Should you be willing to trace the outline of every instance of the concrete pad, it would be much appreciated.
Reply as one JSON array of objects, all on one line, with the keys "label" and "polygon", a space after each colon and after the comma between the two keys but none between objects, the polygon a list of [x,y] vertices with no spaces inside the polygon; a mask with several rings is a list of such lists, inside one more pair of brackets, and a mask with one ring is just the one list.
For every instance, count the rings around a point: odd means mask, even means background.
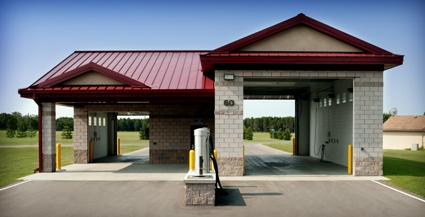
[{"label": "concrete pad", "polygon": [[[292,156],[291,154],[273,149],[262,145],[249,143],[246,147],[246,154],[245,161],[246,173],[244,176],[228,177],[220,176],[220,180],[227,181],[302,181],[324,181],[347,180],[389,180],[382,176],[364,176],[360,177],[347,174],[347,168],[342,166],[331,163],[320,163],[318,159],[306,156]],[[51,173],[37,173],[21,178],[21,180],[81,180],[114,181],[118,180],[139,181],[182,181],[186,175],[189,169],[187,164],[149,164],[149,148],[119,156],[107,157],[95,160],[96,163],[84,164],[75,164],[63,167],[62,171]]]}]

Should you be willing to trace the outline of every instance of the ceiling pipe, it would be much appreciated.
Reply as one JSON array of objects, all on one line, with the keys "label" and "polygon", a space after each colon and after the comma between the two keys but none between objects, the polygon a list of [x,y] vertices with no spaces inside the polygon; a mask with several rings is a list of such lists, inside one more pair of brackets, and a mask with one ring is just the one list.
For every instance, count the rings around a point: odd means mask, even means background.
[{"label": "ceiling pipe", "polygon": [[43,107],[41,103],[38,99],[34,93],[32,99],[36,102],[36,103],[38,106],[38,134],[39,139],[38,143],[39,143],[38,147],[39,167],[35,169],[34,168],[34,173],[42,171],[43,167],[42,150],[42,141],[43,143],[42,136],[42,115]]}]

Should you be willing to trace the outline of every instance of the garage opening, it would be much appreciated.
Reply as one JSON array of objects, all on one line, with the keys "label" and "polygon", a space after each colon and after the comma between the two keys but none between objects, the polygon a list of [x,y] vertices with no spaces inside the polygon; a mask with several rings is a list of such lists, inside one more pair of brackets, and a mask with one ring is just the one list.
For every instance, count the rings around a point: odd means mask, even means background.
[{"label": "garage opening", "polygon": [[93,163],[131,162],[149,162],[149,119],[148,112],[90,112],[88,118],[88,138],[91,144],[90,152]]},{"label": "garage opening", "polygon": [[[244,111],[250,111],[249,105],[249,100],[255,100],[254,107],[259,104],[272,106],[278,111],[292,110],[294,119],[292,137],[289,141],[280,140],[272,141],[277,146],[292,147],[292,154],[290,148],[283,152],[264,146],[268,141],[245,142],[245,175],[347,175],[347,145],[351,143],[352,137],[352,121],[353,115],[352,96],[350,87],[352,91],[352,79],[296,79],[244,78]],[[273,106],[273,102],[285,100],[293,103],[288,106]],[[277,130],[272,128],[267,130],[272,133]],[[272,116],[264,112],[261,116]],[[292,140],[295,136],[294,145]]]}]

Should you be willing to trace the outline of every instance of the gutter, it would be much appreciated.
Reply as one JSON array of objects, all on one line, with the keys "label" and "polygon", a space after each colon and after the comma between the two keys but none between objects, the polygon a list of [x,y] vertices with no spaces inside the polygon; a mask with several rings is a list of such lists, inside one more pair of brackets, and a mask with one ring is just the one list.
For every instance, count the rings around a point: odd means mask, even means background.
[{"label": "gutter", "polygon": [[43,107],[41,103],[38,99],[34,93],[32,99],[36,102],[36,103],[38,106],[38,124],[39,142],[38,140],[39,145],[38,147],[39,153],[38,151],[39,159],[39,167],[35,169],[34,168],[34,173],[42,171],[43,167],[42,150],[42,141],[43,143],[42,136],[42,109]]}]

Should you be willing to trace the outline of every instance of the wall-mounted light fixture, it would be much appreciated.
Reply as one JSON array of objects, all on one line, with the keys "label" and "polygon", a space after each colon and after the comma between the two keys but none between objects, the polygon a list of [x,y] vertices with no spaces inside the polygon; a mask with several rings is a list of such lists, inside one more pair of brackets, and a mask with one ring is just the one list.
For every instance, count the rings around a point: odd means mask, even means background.
[{"label": "wall-mounted light fixture", "polygon": [[224,74],[224,80],[234,80],[235,78],[234,74]]}]

